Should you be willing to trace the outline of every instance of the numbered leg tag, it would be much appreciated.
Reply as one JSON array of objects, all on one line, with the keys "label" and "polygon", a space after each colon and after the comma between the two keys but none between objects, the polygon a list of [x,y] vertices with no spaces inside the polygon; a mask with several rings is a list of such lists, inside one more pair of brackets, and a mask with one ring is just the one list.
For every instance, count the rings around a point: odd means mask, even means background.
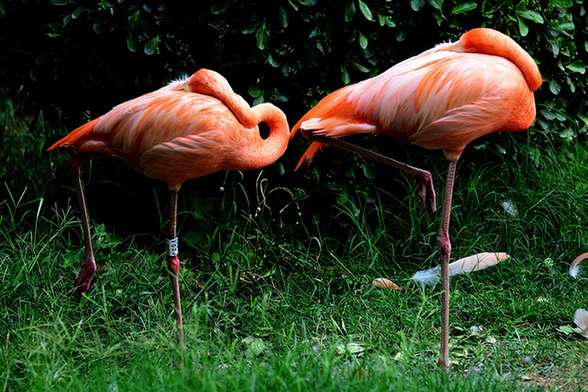
[{"label": "numbered leg tag", "polygon": [[172,239],[168,239],[168,245],[167,254],[172,257],[178,255],[178,238],[176,237]]}]

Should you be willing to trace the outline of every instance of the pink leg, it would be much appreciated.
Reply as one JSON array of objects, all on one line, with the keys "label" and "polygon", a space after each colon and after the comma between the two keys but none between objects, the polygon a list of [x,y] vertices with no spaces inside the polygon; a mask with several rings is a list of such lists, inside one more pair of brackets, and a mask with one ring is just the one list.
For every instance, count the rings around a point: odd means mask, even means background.
[{"label": "pink leg", "polygon": [[449,370],[450,365],[448,348],[449,330],[449,270],[449,263],[451,252],[451,244],[448,231],[449,227],[453,187],[456,168],[456,161],[450,161],[449,163],[444,195],[439,233],[437,239],[439,252],[441,260],[442,294],[442,316],[441,335],[440,356],[438,364]]},{"label": "pink leg", "polygon": [[77,300],[80,301],[84,293],[88,291],[92,278],[96,270],[96,264],[93,253],[87,210],[80,174],[80,168],[84,162],[101,156],[93,155],[80,154],[72,155],[69,159],[68,164],[70,172],[73,178],[74,184],[81,213],[82,225],[84,237],[85,250],[86,256],[80,271],[74,281],[74,295]]},{"label": "pink leg", "polygon": [[177,255],[178,253],[176,231],[177,225],[177,207],[178,191],[171,191],[170,198],[170,216],[169,233],[170,237],[167,255],[167,266],[170,276],[172,285],[175,309],[178,338],[178,342],[180,353],[180,364],[183,364],[183,323],[181,302],[178,277],[180,264]]},{"label": "pink leg", "polygon": [[308,140],[324,143],[353,153],[356,153],[365,157],[386,165],[391,166],[408,174],[414,177],[417,182],[418,190],[418,195],[421,200],[423,209],[429,209],[433,214],[436,210],[436,197],[431,174],[427,171],[419,168],[414,167],[385,156],[352,144],[334,138],[305,134]]}]

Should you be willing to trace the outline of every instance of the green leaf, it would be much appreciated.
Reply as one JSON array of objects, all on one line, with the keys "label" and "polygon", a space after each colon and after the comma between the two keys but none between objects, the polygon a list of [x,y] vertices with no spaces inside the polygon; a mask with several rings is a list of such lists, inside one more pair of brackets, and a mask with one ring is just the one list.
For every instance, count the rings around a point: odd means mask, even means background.
[{"label": "green leaf", "polygon": [[566,76],[566,81],[570,90],[571,93],[575,93],[576,89],[576,85],[575,84],[569,76]]},{"label": "green leaf", "polygon": [[428,0],[429,4],[434,8],[440,11],[442,10],[443,2],[443,0]]},{"label": "green leaf", "polygon": [[259,25],[260,24],[254,23],[250,24],[249,24],[242,27],[240,31],[241,31],[241,33],[246,35],[251,34],[257,30]]},{"label": "green leaf", "polygon": [[378,14],[378,18],[380,26],[387,26],[392,28],[396,27],[396,23],[389,17],[381,14]]},{"label": "green leaf", "polygon": [[263,94],[263,92],[259,87],[258,85],[254,85],[254,86],[249,87],[248,91],[249,95],[253,98],[257,98]]},{"label": "green leaf", "polygon": [[211,14],[217,15],[225,12],[231,4],[231,1],[226,0],[224,1],[217,1],[219,0],[215,1],[210,10]]},{"label": "green leaf", "polygon": [[555,41],[548,41],[550,45],[553,56],[556,57],[558,56],[560,51],[559,44]]},{"label": "green leaf", "polygon": [[543,24],[544,23],[544,19],[543,18],[538,12],[530,10],[526,10],[517,14],[523,18],[527,19],[539,24]]},{"label": "green leaf", "polygon": [[63,19],[63,22],[62,26],[64,27],[69,23],[72,21],[71,15],[70,14],[66,14],[68,15],[65,15]]},{"label": "green leaf", "polygon": [[270,37],[269,32],[266,27],[264,22],[264,24],[257,30],[256,37],[257,41],[257,45],[260,50],[265,50],[268,46]]},{"label": "green leaf", "polygon": [[575,62],[566,65],[566,68],[573,72],[578,72],[576,73],[584,74],[586,71],[586,65],[584,65],[584,63],[580,61],[573,61]]},{"label": "green leaf", "polygon": [[263,351],[267,349],[267,346],[261,338],[254,338],[250,337],[242,340],[242,342],[248,345],[247,349],[245,351],[245,355],[248,357],[256,357],[260,355]]},{"label": "green leaf", "polygon": [[350,21],[355,17],[356,13],[356,8],[353,0],[346,5],[344,13],[344,18],[345,22],[349,22]]},{"label": "green leaf", "polygon": [[367,48],[368,44],[368,38],[360,32],[359,33],[359,43],[361,48],[365,50]]},{"label": "green leaf", "polygon": [[555,81],[553,81],[549,83],[550,92],[551,91],[554,95],[558,95],[561,90],[561,86]]},{"label": "green leaf", "polygon": [[72,19],[76,19],[82,14],[83,10],[84,9],[80,6],[79,6],[71,13]]},{"label": "green leaf", "polygon": [[572,141],[575,135],[575,133],[571,128],[567,128],[567,129],[559,133],[560,138],[566,139]]},{"label": "green leaf", "polygon": [[280,22],[285,29],[288,26],[289,22],[289,18],[287,12],[284,7],[280,6],[278,10],[278,15]]},{"label": "green leaf", "polygon": [[477,8],[477,4],[475,2],[471,1],[467,1],[459,4],[455,6],[454,7],[451,12],[452,15],[455,15],[467,12]]},{"label": "green leaf", "polygon": [[299,0],[299,3],[306,6],[314,6],[317,2],[319,0]]},{"label": "green leaf", "polygon": [[99,34],[102,33],[102,24],[99,22],[95,22],[92,27],[95,33]]},{"label": "green leaf", "polygon": [[346,85],[350,83],[350,76],[349,74],[346,66],[341,66],[341,73],[343,84]]},{"label": "green leaf", "polygon": [[346,354],[358,354],[363,353],[365,349],[363,345],[362,344],[354,343],[349,343],[345,344],[337,344],[336,347],[336,353],[340,355]]},{"label": "green leaf", "polygon": [[133,37],[131,33],[129,33],[126,43],[129,50],[134,53],[137,51],[137,43],[135,39]]},{"label": "green leaf", "polygon": [[550,3],[554,5],[561,10],[565,11],[568,8],[572,7],[574,3],[573,0],[550,0]]},{"label": "green leaf", "polygon": [[269,54],[267,58],[268,63],[274,68],[275,68],[279,67],[279,63],[275,60],[271,54]]},{"label": "green leaf", "polygon": [[136,11],[128,17],[128,21],[129,27],[133,28],[132,29],[136,28],[140,17],[140,11]]},{"label": "green leaf", "polygon": [[411,0],[411,8],[416,12],[417,12],[422,9],[425,3],[425,0]]},{"label": "green leaf", "polygon": [[432,14],[435,19],[437,23],[437,26],[442,26],[445,22],[445,16],[440,12],[434,11],[436,12],[432,12]]},{"label": "green leaf", "polygon": [[321,43],[317,41],[315,44],[316,48],[320,51],[321,54],[324,54],[325,53],[323,47]]},{"label": "green leaf", "polygon": [[255,99],[252,106],[256,106],[257,105],[265,102],[264,96],[263,94],[261,95]]},{"label": "green leaf", "polygon": [[368,73],[369,72],[369,68],[366,67],[358,63],[359,62],[351,61],[352,65],[356,67],[359,70],[364,73]]},{"label": "green leaf", "polygon": [[546,110],[541,110],[540,112],[544,118],[550,121],[555,120],[556,116],[550,111]]},{"label": "green leaf", "polygon": [[73,1],[71,0],[51,0],[51,4],[55,5],[56,6],[62,6],[67,5],[73,3]]},{"label": "green leaf", "polygon": [[145,45],[144,49],[144,53],[147,55],[151,55],[155,53],[156,52],[158,47],[159,41],[158,37],[156,36],[148,41]]},{"label": "green leaf", "polygon": [[370,21],[373,21],[373,17],[372,13],[370,9],[362,0],[358,0],[358,3],[360,10],[364,16],[364,17]]},{"label": "green leaf", "polygon": [[371,165],[366,164],[362,166],[362,171],[364,176],[369,179],[371,180],[375,179],[376,175],[376,172],[373,166]]},{"label": "green leaf", "polygon": [[521,36],[524,37],[528,35],[529,31],[529,29],[527,25],[520,19],[518,21],[519,27],[519,31]]},{"label": "green leaf", "polygon": [[554,26],[553,26],[556,30],[565,31],[571,31],[575,29],[575,26],[573,22],[566,22],[562,23],[554,23]]}]

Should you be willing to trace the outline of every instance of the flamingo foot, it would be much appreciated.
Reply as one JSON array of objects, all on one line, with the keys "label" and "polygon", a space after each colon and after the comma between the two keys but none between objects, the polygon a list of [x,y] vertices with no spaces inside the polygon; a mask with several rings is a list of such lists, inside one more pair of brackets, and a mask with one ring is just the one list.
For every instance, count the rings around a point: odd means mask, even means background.
[{"label": "flamingo foot", "polygon": [[422,171],[416,172],[415,177],[418,188],[418,195],[421,200],[422,206],[424,210],[429,210],[433,213],[437,212],[436,211],[436,196],[433,184],[432,175],[427,171]]},{"label": "flamingo foot", "polygon": [[74,296],[78,302],[81,301],[83,294],[87,292],[89,288],[92,279],[95,273],[96,269],[96,263],[93,257],[87,257],[82,266],[80,271],[74,281]]}]

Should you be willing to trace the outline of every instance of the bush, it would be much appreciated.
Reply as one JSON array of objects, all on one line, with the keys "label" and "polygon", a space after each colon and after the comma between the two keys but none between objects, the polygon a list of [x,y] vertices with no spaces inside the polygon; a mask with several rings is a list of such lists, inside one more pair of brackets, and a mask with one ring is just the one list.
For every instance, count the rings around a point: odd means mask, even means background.
[{"label": "bush", "polygon": [[[48,144],[90,118],[102,114],[118,103],[159,87],[169,80],[204,67],[219,70],[248,102],[272,101],[287,113],[291,125],[326,93],[381,72],[398,62],[444,41],[455,40],[466,30],[479,26],[493,27],[511,36],[527,50],[539,64],[545,83],[536,94],[539,117],[530,134],[534,143],[585,142],[588,119],[585,100],[575,98],[587,96],[586,68],[588,64],[587,14],[582,0],[514,1],[413,0],[409,2],[350,0],[334,2],[311,0],[265,1],[210,0],[165,2],[159,1],[134,2],[129,0],[103,1],[92,3],[76,0],[26,1],[6,1],[0,7],[0,66],[3,112],[10,114],[1,116],[3,180],[25,184],[40,173],[49,173],[47,156],[41,153]],[[336,171],[311,169],[304,172],[306,183],[291,177],[285,181],[313,192],[323,190],[345,197],[370,183],[375,175],[374,166],[345,153],[329,162]],[[284,158],[285,172],[289,173],[308,142],[297,137]],[[480,149],[491,147],[492,151],[504,151],[504,137],[491,135],[476,145]],[[61,165],[62,157],[52,155],[53,170]],[[402,142],[400,149],[414,152]],[[418,150],[417,155],[431,153]]]}]

